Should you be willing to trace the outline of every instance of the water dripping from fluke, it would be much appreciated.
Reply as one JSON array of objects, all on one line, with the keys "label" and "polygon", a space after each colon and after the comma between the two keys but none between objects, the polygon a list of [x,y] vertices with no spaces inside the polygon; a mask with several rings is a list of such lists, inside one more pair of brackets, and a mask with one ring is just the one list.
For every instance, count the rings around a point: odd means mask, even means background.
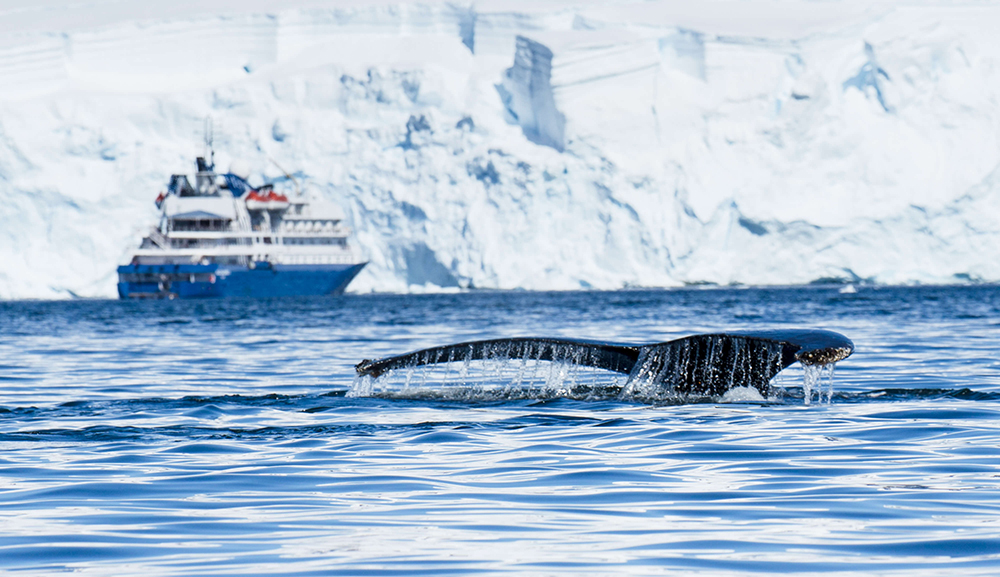
[{"label": "water dripping from fluke", "polygon": [[833,377],[836,363],[834,362],[823,364],[803,364],[804,372],[803,391],[805,404],[810,406],[814,393],[819,403],[831,404],[833,396]]},{"label": "water dripping from fluke", "polygon": [[825,330],[764,330],[695,335],[665,342],[641,345],[554,338],[522,337],[474,341],[424,349],[377,360],[366,360],[356,365],[357,377],[347,395],[353,397],[437,398],[456,400],[490,400],[548,398],[599,399],[617,398],[641,402],[666,403],[718,400],[729,402],[759,402],[771,397],[771,380],[783,369],[798,361],[806,368],[807,405],[814,389],[819,392],[823,383],[827,383],[826,402],[832,397],[833,364],[853,354],[853,341],[838,333]]}]

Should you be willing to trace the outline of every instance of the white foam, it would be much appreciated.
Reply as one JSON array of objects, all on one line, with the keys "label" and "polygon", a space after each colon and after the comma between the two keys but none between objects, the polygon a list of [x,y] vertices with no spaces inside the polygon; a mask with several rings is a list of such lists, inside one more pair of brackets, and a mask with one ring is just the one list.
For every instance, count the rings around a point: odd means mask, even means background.
[{"label": "white foam", "polygon": [[720,401],[724,403],[750,403],[765,402],[766,400],[757,389],[750,387],[734,387],[726,392],[722,397]]}]

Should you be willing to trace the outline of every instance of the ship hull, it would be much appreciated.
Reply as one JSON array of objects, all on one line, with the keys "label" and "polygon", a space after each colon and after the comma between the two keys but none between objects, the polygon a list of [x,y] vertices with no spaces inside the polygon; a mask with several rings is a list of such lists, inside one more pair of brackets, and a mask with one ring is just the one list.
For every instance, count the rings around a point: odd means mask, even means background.
[{"label": "ship hull", "polygon": [[213,264],[159,264],[155,265],[129,264],[118,268],[119,281],[118,286],[119,297],[123,299],[189,299],[245,297],[262,298],[327,295],[341,294],[367,263],[335,265],[274,265],[261,261],[248,266],[233,266]]}]

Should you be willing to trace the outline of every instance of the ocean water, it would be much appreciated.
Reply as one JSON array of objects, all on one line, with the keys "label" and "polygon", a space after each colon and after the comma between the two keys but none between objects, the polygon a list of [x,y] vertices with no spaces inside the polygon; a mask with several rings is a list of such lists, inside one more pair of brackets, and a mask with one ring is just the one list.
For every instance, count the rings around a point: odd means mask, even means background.
[{"label": "ocean water", "polygon": [[[990,575],[1000,571],[1000,287],[859,288],[853,294],[831,287],[554,293],[484,292],[437,295],[366,295],[296,300],[241,300],[210,302],[0,302],[0,571],[25,574],[139,575],[696,574],[800,573],[805,574]],[[355,386],[353,365],[359,361],[462,340],[529,335],[647,343],[708,331],[791,327],[833,329],[854,339],[856,353],[837,365],[829,395],[804,403],[802,368],[787,368],[765,402],[659,402],[615,396],[614,376],[588,375],[594,394],[566,398],[562,381],[527,389],[467,386],[455,375],[403,379],[373,398]]]}]

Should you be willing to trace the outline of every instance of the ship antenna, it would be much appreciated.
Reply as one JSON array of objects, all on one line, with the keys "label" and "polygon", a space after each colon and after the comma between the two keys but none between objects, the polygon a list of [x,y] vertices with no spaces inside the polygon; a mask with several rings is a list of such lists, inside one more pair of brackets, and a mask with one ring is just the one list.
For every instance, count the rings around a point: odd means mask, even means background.
[{"label": "ship antenna", "polygon": [[268,157],[271,162],[288,178],[292,181],[295,187],[297,197],[301,197],[301,194],[299,184],[297,180],[294,176],[287,171],[280,165],[272,157]]}]

